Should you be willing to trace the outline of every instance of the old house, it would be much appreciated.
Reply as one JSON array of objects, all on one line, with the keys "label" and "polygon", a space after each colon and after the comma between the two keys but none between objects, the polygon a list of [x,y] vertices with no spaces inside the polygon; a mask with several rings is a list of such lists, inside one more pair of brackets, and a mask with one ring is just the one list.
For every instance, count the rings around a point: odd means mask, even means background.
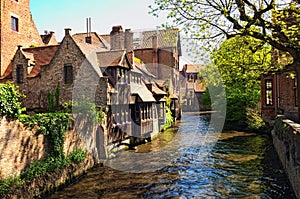
[{"label": "old house", "polygon": [[181,48],[179,30],[177,29],[169,29],[167,30],[162,30],[144,31],[137,33],[135,33],[136,37],[134,39],[134,50],[135,56],[143,61],[148,71],[154,75],[159,82],[165,86],[173,105],[172,108],[173,116],[176,118],[180,118],[181,112],[180,101],[179,66],[179,58],[181,55]]},{"label": "old house", "polygon": [[297,81],[294,75],[296,73],[292,70],[288,72],[278,73],[267,75],[262,76],[261,81],[261,106],[262,116],[266,119],[275,119],[278,114],[284,115],[293,120],[298,120],[297,92]]},{"label": "old house", "polygon": [[[263,118],[270,120],[275,119],[277,115],[283,115],[295,121],[299,121],[298,114],[299,109],[297,101],[297,89],[299,89],[297,82],[296,68],[288,67],[287,66],[292,58],[288,54],[275,49],[274,48],[272,53],[273,61],[273,70],[266,74],[261,77],[261,110]],[[282,10],[286,17],[284,18],[273,18],[274,21],[279,20],[283,20],[289,26],[295,26],[295,23],[299,28],[299,22],[296,20],[294,11],[290,10]]]},{"label": "old house", "polygon": [[180,78],[181,86],[180,86],[182,98],[182,110],[185,111],[197,111],[204,110],[207,108],[202,104],[201,100],[202,102],[203,95],[206,89],[206,86],[199,73],[200,70],[205,68],[205,66],[203,65],[189,64],[185,64],[180,72]]},{"label": "old house", "polygon": [[1,56],[0,61],[0,77],[2,77],[7,69],[17,49],[17,45],[21,45],[26,48],[32,46],[40,46],[44,45],[33,20],[32,16],[30,12],[30,0],[15,1],[17,0],[1,0],[0,3],[1,12],[0,13],[0,41],[0,52]]},{"label": "old house", "polygon": [[153,126],[153,133],[155,133],[161,131],[166,120],[166,108],[165,110],[166,102],[165,98],[167,95],[167,93],[158,87],[156,81],[156,77],[148,71],[145,65],[140,59],[136,58],[134,58],[134,65],[139,74],[140,72],[141,74],[141,79],[143,83],[147,86],[147,88],[152,94],[155,100],[155,108],[152,104],[153,108],[152,114]]},{"label": "old house", "polygon": [[[87,101],[95,104],[97,108],[102,110],[105,115],[103,120],[100,124],[96,125],[83,116],[82,109],[77,110],[73,108],[74,124],[77,132],[81,135],[89,150],[98,156],[103,158],[107,157],[107,151],[113,147],[121,144],[125,140],[129,139],[133,145],[140,139],[148,139],[160,130],[165,121],[165,102],[163,98],[167,93],[159,89],[155,81],[149,81],[154,75],[149,72],[145,66],[134,61],[134,55],[132,51],[132,33],[128,28],[124,33],[121,26],[113,27],[110,36],[109,43],[100,35],[94,32],[71,34],[71,29],[65,29],[65,36],[59,44],[27,48],[19,46],[10,66],[5,72],[4,81],[8,80],[19,86],[21,92],[27,96],[23,101],[28,111],[37,112],[43,112],[49,110],[53,101],[58,100],[55,107],[60,109],[63,103],[72,101],[77,104],[81,104]],[[50,43],[55,41],[50,33],[48,40],[44,35],[44,43]]]}]

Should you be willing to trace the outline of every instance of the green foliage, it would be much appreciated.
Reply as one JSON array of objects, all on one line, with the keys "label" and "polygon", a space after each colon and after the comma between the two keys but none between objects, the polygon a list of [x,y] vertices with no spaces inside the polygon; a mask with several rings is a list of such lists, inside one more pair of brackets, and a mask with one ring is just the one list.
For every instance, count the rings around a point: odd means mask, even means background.
[{"label": "green foliage", "polygon": [[20,177],[17,177],[13,176],[15,177],[10,177],[4,180],[0,180],[0,196],[1,196],[5,193],[9,191],[14,189],[15,188],[19,187],[23,182]]},{"label": "green foliage", "polygon": [[166,103],[166,121],[162,128],[164,129],[162,130],[166,130],[168,128],[173,126],[175,118],[174,120],[174,117],[172,116],[172,112],[170,108],[171,100],[167,97],[165,97]]},{"label": "green foliage", "polygon": [[63,159],[58,159],[53,157],[49,155],[43,160],[37,161],[31,163],[30,167],[23,171],[20,176],[12,177],[10,177],[4,180],[0,180],[0,196],[20,186],[25,182],[33,179],[46,173],[47,172],[52,172],[58,169],[62,169],[72,164],[73,163],[77,164],[83,161],[87,156],[87,152],[81,149],[76,149],[73,151]]},{"label": "green foliage", "polygon": [[53,112],[58,111],[59,107],[59,103],[60,91],[60,84],[58,83],[55,89],[54,94],[53,93],[49,91],[47,97],[48,95],[48,112]]},{"label": "green foliage", "polygon": [[4,116],[5,115],[9,118],[17,118],[22,112],[26,110],[26,109],[21,107],[21,102],[19,102],[19,99],[24,97],[24,95],[20,94],[14,85],[10,83],[5,83],[7,84],[0,84],[0,116]]},{"label": "green foliage", "polygon": [[218,71],[222,78],[223,83],[228,87],[232,87],[244,89],[256,89],[259,81],[262,74],[270,70],[272,66],[271,61],[272,58],[271,53],[271,47],[263,42],[248,36],[240,37],[242,36],[237,36],[227,40],[221,44],[220,48],[212,54],[214,64],[218,67]]},{"label": "green foliage", "polygon": [[25,181],[30,180],[43,174],[47,172],[51,172],[57,170],[57,169],[61,169],[66,167],[73,163],[79,163],[83,161],[87,156],[87,152],[81,149],[76,149],[64,158],[61,159],[55,158],[49,155],[43,160],[39,161],[33,162],[28,169],[21,173],[20,178]]},{"label": "green foliage", "polygon": [[[104,114],[101,108],[99,110],[96,106],[95,103],[91,102],[90,101],[90,100],[86,98],[82,98],[82,99],[75,101],[71,102],[72,106],[72,109],[73,113],[81,115],[85,118],[87,118],[88,122],[89,122],[92,124],[98,123],[104,119]],[[70,104],[65,104],[67,108],[69,106],[70,108]]]},{"label": "green foliage", "polygon": [[72,161],[70,162],[78,163],[82,162],[87,156],[87,152],[81,149],[76,149],[70,153],[66,158],[66,159]]},{"label": "green foliage", "polygon": [[[205,78],[209,85],[216,87],[224,86],[226,91],[227,108],[225,125],[231,126],[233,124],[239,127],[244,127],[246,126],[252,129],[257,127],[258,129],[262,128],[262,120],[257,112],[257,106],[260,101],[260,76],[271,68],[271,50],[269,46],[256,39],[249,37],[242,37],[238,36],[228,40],[221,44],[220,49],[212,54],[214,65],[208,65],[205,71],[201,71],[201,73]],[[203,103],[206,105],[219,105],[224,102],[224,96],[218,96],[217,92],[213,93],[213,95],[217,95],[211,103],[210,98],[211,91],[206,91],[203,98]]]},{"label": "green foliage", "polygon": [[49,142],[50,150],[51,155],[54,157],[60,158],[64,157],[63,150],[63,146],[65,135],[65,133],[69,126],[69,114],[65,113],[45,113],[41,114],[37,114],[32,116],[25,115],[21,115],[19,118],[20,121],[26,125],[30,127],[34,127],[36,124],[39,127],[38,132],[43,133],[47,138]]}]

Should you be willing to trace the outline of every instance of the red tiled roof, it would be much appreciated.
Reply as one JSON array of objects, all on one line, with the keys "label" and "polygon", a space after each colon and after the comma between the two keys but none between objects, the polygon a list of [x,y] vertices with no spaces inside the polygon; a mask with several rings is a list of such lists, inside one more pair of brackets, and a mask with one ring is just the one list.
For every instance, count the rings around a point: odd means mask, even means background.
[{"label": "red tiled roof", "polygon": [[205,69],[206,67],[205,65],[195,64],[188,64],[187,63],[186,68],[187,66],[186,73],[196,73],[200,71],[201,69]]},{"label": "red tiled roof", "polygon": [[[23,54],[30,59],[34,58],[34,60],[32,60],[35,64],[32,70],[28,76],[29,77],[35,77],[40,74],[40,69],[42,65],[46,65],[49,64],[59,47],[59,45],[54,45],[50,46],[42,46],[42,47],[26,48],[21,50],[25,53]],[[33,58],[32,56],[33,54]]]},{"label": "red tiled roof", "polygon": [[[35,47],[30,48],[26,48],[22,49],[22,51],[24,55],[29,61],[29,63],[33,64],[33,68],[27,77],[30,78],[38,76],[40,73],[40,69],[42,65],[46,65],[49,64],[56,52],[59,47],[59,45],[51,45],[47,46]],[[4,74],[1,78],[2,79],[11,78],[12,69],[12,65],[10,64],[6,70]]]},{"label": "red tiled roof", "polygon": [[0,77],[0,79],[11,79],[12,77],[12,68],[11,63],[10,63],[3,75],[4,76]]},{"label": "red tiled roof", "polygon": [[[90,34],[92,40],[91,45],[96,46],[101,48],[105,48],[109,49],[110,47],[109,41],[108,43],[101,35],[99,35],[95,32],[91,32],[91,36]],[[86,43],[86,41],[87,33],[77,33],[73,35],[72,36],[72,37],[76,43]]]}]

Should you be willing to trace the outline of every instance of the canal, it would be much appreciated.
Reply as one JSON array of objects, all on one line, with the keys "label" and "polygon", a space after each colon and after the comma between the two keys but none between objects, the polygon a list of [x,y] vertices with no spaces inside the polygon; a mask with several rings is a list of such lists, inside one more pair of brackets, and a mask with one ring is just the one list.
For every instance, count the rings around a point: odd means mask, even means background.
[{"label": "canal", "polygon": [[[237,132],[236,131],[219,133],[209,130],[209,116],[196,113],[183,114],[182,120],[177,123],[175,127],[160,134],[151,142],[138,147],[135,151],[124,152],[122,158],[115,157],[116,162],[109,162],[103,167],[98,167],[93,169],[70,185],[62,189],[47,197],[52,199],[59,198],[122,198],[126,199],[139,198],[220,198],[278,198],[286,199],[295,198],[294,194],[275,151],[272,145],[271,137],[267,135],[258,135],[253,133]],[[136,167],[135,170],[127,170],[124,161],[133,165],[137,160],[130,159],[131,154],[145,155],[141,164],[153,165],[150,167]],[[160,161],[154,161],[148,157],[148,153],[160,152]],[[161,161],[166,158],[169,161]],[[162,151],[169,151],[163,154]],[[152,162],[147,163],[147,159]],[[121,165],[119,169],[116,165]]]}]

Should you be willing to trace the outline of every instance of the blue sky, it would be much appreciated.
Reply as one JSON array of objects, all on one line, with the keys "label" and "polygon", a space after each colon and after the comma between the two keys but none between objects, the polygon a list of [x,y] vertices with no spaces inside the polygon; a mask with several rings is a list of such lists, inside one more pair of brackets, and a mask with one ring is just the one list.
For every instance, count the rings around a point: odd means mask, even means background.
[{"label": "blue sky", "polygon": [[109,33],[113,25],[122,25],[124,29],[131,28],[132,30],[143,29],[156,29],[154,28],[167,20],[163,15],[159,18],[154,17],[148,13],[149,11],[148,5],[153,4],[153,0],[30,0],[31,8],[31,12],[37,27],[40,33],[44,33],[44,30],[54,31],[58,40],[62,39],[64,32],[64,28],[71,28],[73,33],[86,31],[86,18],[91,17],[92,19],[92,30],[102,34]]}]

